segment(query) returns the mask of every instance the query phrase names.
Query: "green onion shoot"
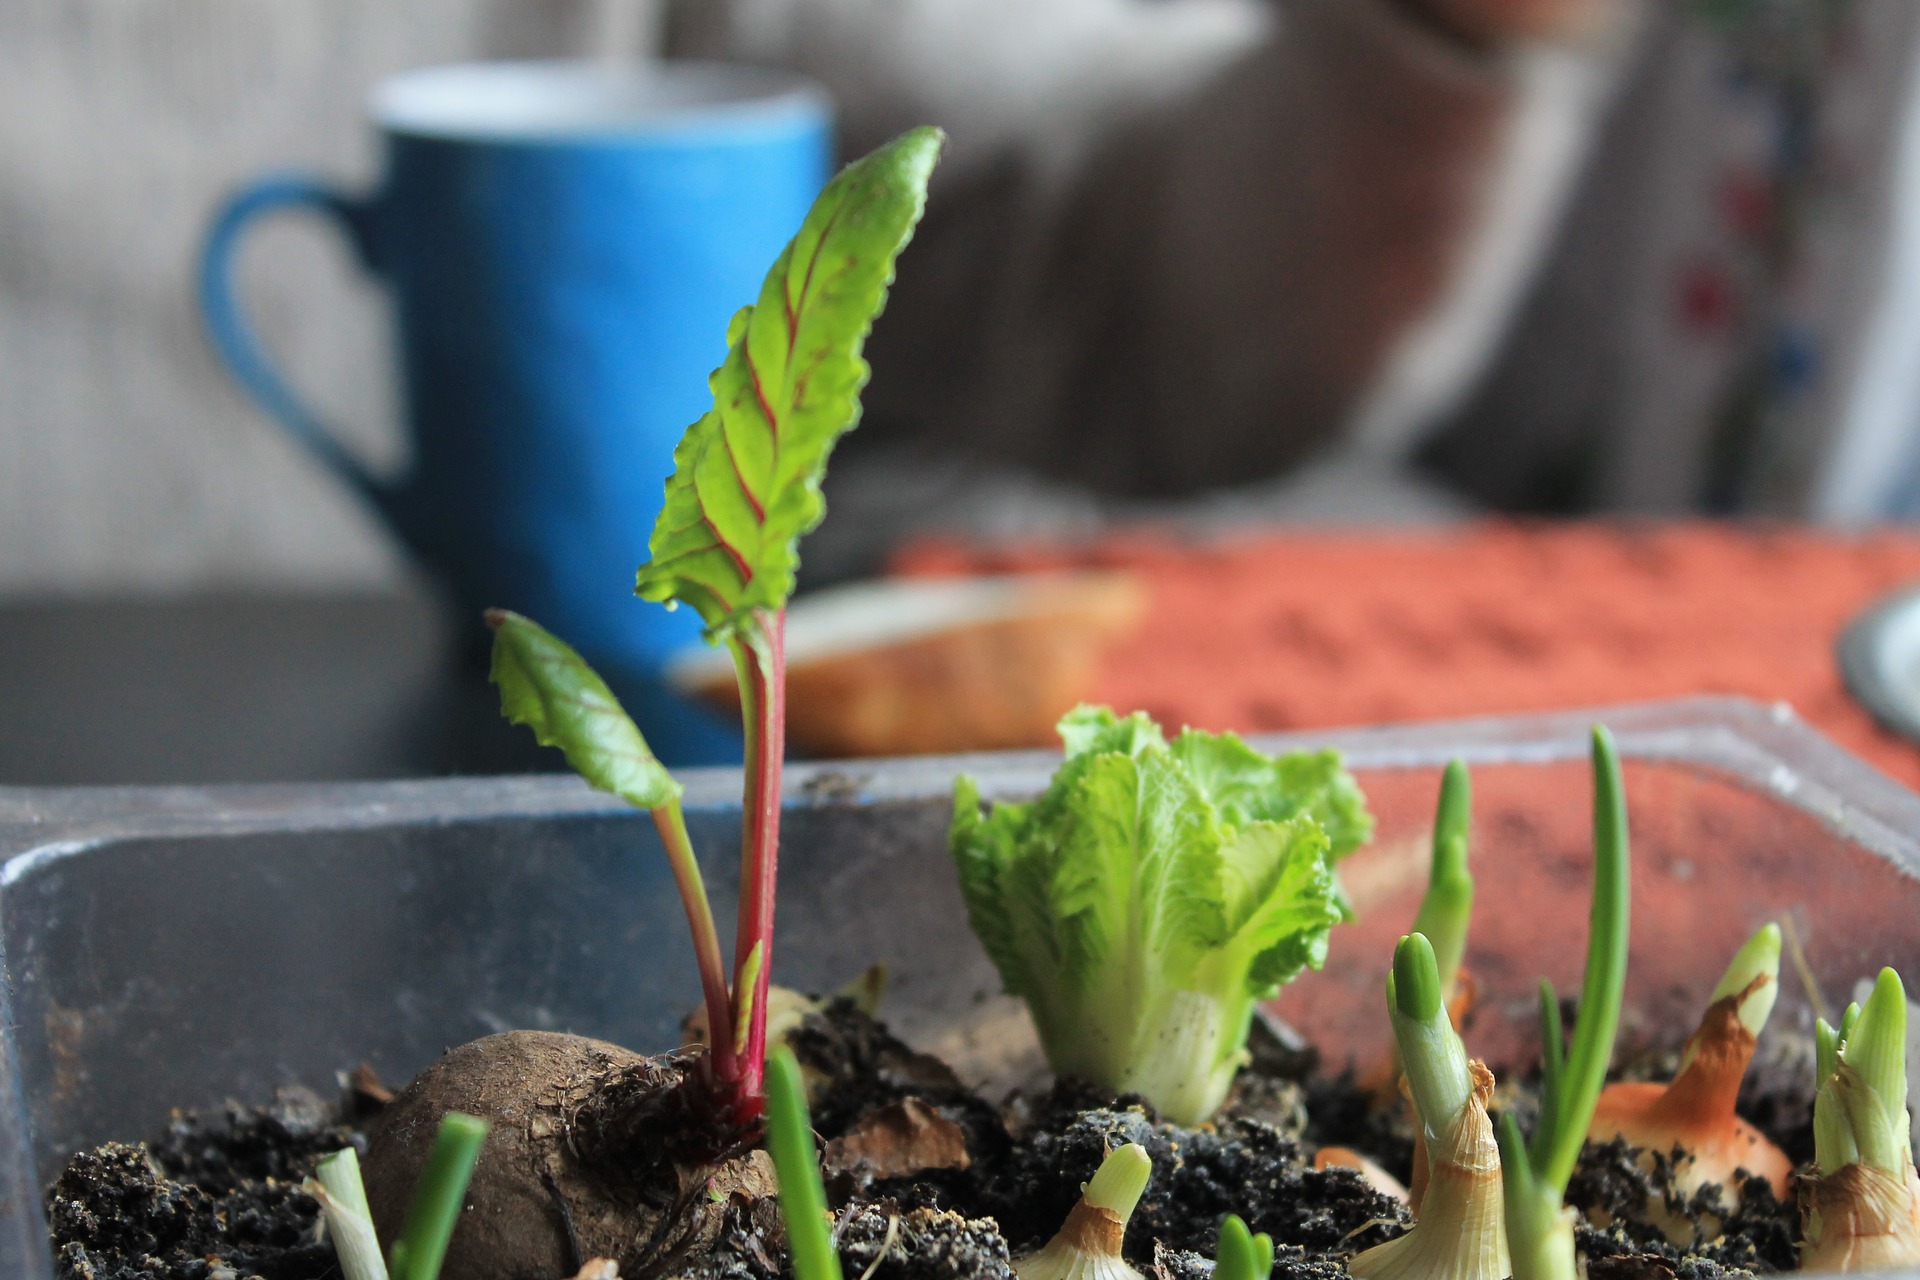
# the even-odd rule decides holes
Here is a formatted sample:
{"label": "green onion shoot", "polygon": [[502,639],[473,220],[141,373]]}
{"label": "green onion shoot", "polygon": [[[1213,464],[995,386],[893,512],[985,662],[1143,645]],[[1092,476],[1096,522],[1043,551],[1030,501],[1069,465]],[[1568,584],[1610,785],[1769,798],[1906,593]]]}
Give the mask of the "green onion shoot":
{"label": "green onion shoot", "polygon": [[1150,1180],[1153,1163],[1142,1145],[1129,1143],[1109,1153],[1056,1235],[1037,1253],[1014,1261],[1013,1268],[1020,1280],[1144,1280],[1140,1273],[1125,1261],[1122,1248],[1127,1224]]}
{"label": "green onion shoot", "polygon": [[842,1280],[842,1269],[831,1238],[826,1198],[820,1172],[801,1069],[791,1051],[782,1045],[770,1050],[767,1060],[767,1102],[766,1145],[775,1165],[780,1210],[787,1233],[795,1280]]}
{"label": "green onion shoot", "polygon": [[1882,970],[1864,1006],[1850,1006],[1837,1029],[1822,1020],[1816,1023],[1816,1070],[1819,1082],[1814,1105],[1815,1175],[1803,1181],[1800,1190],[1804,1235],[1802,1267],[1809,1270],[1848,1271],[1912,1267],[1920,1263],[1920,1183],[1912,1160],[1911,1123],[1906,1104],[1907,1004],[1901,979],[1891,968]]}
{"label": "green onion shoot", "polygon": [[1452,1008],[1464,956],[1474,897],[1474,880],[1468,869],[1468,835],[1471,811],[1471,784],[1466,764],[1458,758],[1449,762],[1443,775],[1433,831],[1429,883],[1413,923],[1413,931],[1426,937],[1435,955],[1443,1001]]}
{"label": "green onion shoot", "polygon": [[1360,1254],[1348,1263],[1349,1274],[1365,1280],[1504,1280],[1510,1274],[1500,1158],[1486,1108],[1495,1080],[1482,1063],[1469,1060],[1447,1014],[1434,947],[1417,931],[1399,940],[1387,985],[1389,1015],[1422,1136],[1426,1162],[1424,1180],[1416,1170],[1417,1220],[1409,1232]]}
{"label": "green onion shoot", "polygon": [[307,1180],[302,1189],[321,1204],[328,1239],[332,1242],[344,1280],[389,1280],[389,1273],[380,1248],[364,1188],[356,1151],[350,1146],[319,1159],[312,1177]]}
{"label": "green onion shoot", "polygon": [[1228,1213],[1221,1223],[1216,1250],[1214,1280],[1269,1280],[1273,1264],[1273,1242],[1267,1233],[1253,1234],[1238,1215]]}
{"label": "green onion shoot", "polygon": [[1525,1142],[1511,1113],[1502,1115],[1498,1133],[1505,1189],[1507,1230],[1514,1280],[1578,1280],[1574,1242],[1574,1214],[1562,1204],[1604,1082],[1623,1003],[1629,932],[1629,851],[1623,783],[1617,752],[1608,730],[1596,725],[1592,736],[1594,792],[1594,882],[1582,999],[1570,1049],[1564,1049],[1557,997],[1550,982],[1541,982],[1542,1086],[1540,1116],[1531,1142]]}
{"label": "green onion shoot", "polygon": [[468,1186],[489,1128],[487,1121],[458,1112],[448,1112],[442,1119],[434,1145],[415,1188],[413,1200],[401,1232],[388,1254],[391,1280],[437,1280],[451,1237],[456,1228]]}

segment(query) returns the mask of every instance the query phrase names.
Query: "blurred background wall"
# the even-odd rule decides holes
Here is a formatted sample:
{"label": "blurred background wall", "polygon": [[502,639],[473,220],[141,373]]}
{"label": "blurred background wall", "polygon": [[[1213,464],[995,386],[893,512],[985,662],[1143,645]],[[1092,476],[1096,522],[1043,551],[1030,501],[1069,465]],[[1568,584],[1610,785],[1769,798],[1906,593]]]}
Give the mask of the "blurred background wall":
{"label": "blurred background wall", "polygon": [[[156,591],[215,586],[351,587],[392,582],[400,558],[378,524],[241,396],[210,355],[197,318],[192,283],[199,243],[219,199],[262,170],[305,167],[355,186],[375,181],[376,140],[362,117],[365,92],[380,77],[418,65],[472,59],[636,52],[651,41],[647,9],[633,3],[556,0],[11,0],[0,8],[0,594]],[[391,468],[401,462],[385,304],[329,228],[286,218],[260,232],[242,263],[246,294],[265,338],[298,384],[366,455]]]}
{"label": "blurred background wall", "polygon": [[[970,103],[897,319],[876,335],[875,418],[912,362],[888,345],[961,295],[911,292],[995,267],[1005,235],[996,189],[1030,195],[1098,130],[1190,83],[1267,28],[1252,0],[1077,0],[876,5],[858,0],[690,0],[665,13],[635,0],[15,0],[0,8],[0,595],[256,587],[333,588],[390,584],[403,569],[388,535],[239,394],[213,363],[196,318],[191,281],[199,240],[221,196],[261,170],[300,167],[363,186],[375,180],[375,138],[361,116],[367,88],[386,74],[426,64],[487,57],[628,56],[657,48],[781,62],[823,77],[843,105],[850,144],[866,145],[908,113],[953,123]],[[1554,153],[1563,171],[1532,214],[1463,235],[1461,275],[1386,360],[1353,421],[1399,461],[1415,449],[1473,499],[1509,509],[1752,512],[1864,520],[1896,510],[1911,492],[1920,397],[1912,315],[1920,312],[1920,123],[1915,116],[1915,11],[1906,0],[1661,0],[1633,45],[1559,106],[1517,113],[1505,154]],[[328,230],[288,218],[249,243],[244,288],[268,346],[353,446],[388,469],[403,465],[384,303]],[[1412,11],[1439,0],[1277,3],[1282,43],[1299,13]],[[1003,507],[1076,511],[1073,494],[1015,487]],[[927,491],[887,480],[865,487],[919,512]],[[1477,180],[1496,198],[1530,190],[1528,172],[1498,175]]]}

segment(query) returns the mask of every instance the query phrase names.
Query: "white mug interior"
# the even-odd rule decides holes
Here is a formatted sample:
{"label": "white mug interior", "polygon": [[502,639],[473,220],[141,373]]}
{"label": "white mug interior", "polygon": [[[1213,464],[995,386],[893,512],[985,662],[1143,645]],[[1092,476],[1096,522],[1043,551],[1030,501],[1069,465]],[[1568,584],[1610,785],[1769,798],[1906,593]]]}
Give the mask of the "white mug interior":
{"label": "white mug interior", "polygon": [[530,61],[459,64],[408,71],[381,82],[370,95],[369,115],[386,132],[437,138],[479,141],[549,141],[615,139],[668,139],[678,135],[820,126],[831,118],[831,105],[824,90],[802,76],[777,69],[710,62],[645,62]]}

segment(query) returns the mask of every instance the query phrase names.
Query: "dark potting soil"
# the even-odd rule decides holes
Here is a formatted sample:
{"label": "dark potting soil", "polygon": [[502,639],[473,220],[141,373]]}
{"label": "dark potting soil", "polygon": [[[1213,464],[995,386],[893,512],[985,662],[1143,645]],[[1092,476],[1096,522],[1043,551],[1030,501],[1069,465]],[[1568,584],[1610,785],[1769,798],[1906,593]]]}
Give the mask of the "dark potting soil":
{"label": "dark potting soil", "polygon": [[318,1205],[298,1188],[319,1157],[348,1145],[364,1146],[364,1139],[342,1120],[340,1111],[306,1089],[285,1089],[265,1108],[230,1106],[221,1117],[178,1113],[163,1134],[146,1145],[109,1144],[75,1155],[47,1195],[47,1211],[58,1280],[218,1280],[258,1276],[265,1280],[310,1280],[339,1274],[331,1246],[317,1238]]}
{"label": "dark potting soil", "polygon": [[[1253,1058],[1216,1124],[1190,1130],[1159,1121],[1140,1098],[1112,1098],[1070,1082],[997,1108],[966,1088],[944,1064],[893,1039],[880,1024],[841,1001],[808,1019],[790,1040],[817,1087],[813,1118],[826,1150],[836,1238],[848,1276],[872,1280],[1013,1280],[1009,1260],[1042,1245],[1057,1229],[1108,1150],[1138,1141],[1154,1159],[1154,1177],[1126,1232],[1127,1257],[1153,1280],[1209,1280],[1218,1222],[1230,1211],[1275,1240],[1275,1280],[1335,1280],[1352,1254],[1392,1237],[1412,1221],[1404,1206],[1345,1168],[1313,1169],[1310,1156],[1322,1143],[1352,1146],[1403,1178],[1411,1162],[1411,1132],[1403,1113],[1379,1107],[1354,1077],[1321,1074],[1313,1054],[1260,1029]],[[231,1106],[220,1116],[177,1115],[164,1134],[144,1146],[110,1144],[75,1156],[47,1198],[58,1280],[331,1280],[339,1275],[331,1247],[319,1237],[317,1206],[297,1188],[319,1157],[348,1143],[364,1147],[370,1092],[363,1084],[336,1108],[303,1090],[286,1090],[267,1108]],[[1740,1212],[1721,1216],[1704,1197],[1679,1205],[1662,1162],[1616,1144],[1590,1145],[1568,1194],[1570,1203],[1593,1212],[1577,1234],[1593,1280],[1702,1280],[1794,1268],[1798,1218],[1757,1182],[1748,1186]],[[773,1200],[731,1205],[714,1254],[692,1268],[688,1280],[778,1280],[786,1266],[785,1235]],[[1645,1220],[1641,1207],[1661,1197],[1706,1227],[1700,1246],[1679,1250]],[[1749,1112],[1758,1124],[1799,1122],[1797,1103],[1782,1101]],[[1523,1109],[1528,1101],[1524,1085],[1507,1099]]]}

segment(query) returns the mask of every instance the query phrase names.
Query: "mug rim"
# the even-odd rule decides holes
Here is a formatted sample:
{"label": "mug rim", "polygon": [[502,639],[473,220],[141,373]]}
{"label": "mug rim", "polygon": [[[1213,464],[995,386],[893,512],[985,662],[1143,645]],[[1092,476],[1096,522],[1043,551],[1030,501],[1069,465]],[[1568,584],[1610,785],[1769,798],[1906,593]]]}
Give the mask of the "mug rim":
{"label": "mug rim", "polygon": [[686,60],[625,62],[564,59],[560,60],[496,60],[435,65],[402,72],[376,83],[367,100],[368,117],[385,133],[441,141],[487,143],[710,142],[724,136],[759,135],[825,126],[832,116],[831,99],[817,83],[792,71],[748,64]]}

